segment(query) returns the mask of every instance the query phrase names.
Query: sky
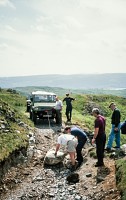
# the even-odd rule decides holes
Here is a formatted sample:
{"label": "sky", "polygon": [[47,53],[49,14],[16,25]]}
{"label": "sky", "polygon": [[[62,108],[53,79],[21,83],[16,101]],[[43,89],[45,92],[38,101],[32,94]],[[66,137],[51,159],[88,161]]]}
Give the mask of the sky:
{"label": "sky", "polygon": [[0,77],[24,76],[31,75],[58,74],[77,74],[110,73],[126,73],[126,0],[47,0],[0,0]]}

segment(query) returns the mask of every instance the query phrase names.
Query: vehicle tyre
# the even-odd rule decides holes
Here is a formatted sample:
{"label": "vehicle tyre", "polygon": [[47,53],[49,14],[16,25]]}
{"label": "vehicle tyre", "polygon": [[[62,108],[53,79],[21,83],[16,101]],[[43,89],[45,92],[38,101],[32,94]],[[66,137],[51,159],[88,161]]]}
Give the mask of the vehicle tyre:
{"label": "vehicle tyre", "polygon": [[60,124],[59,119],[58,120],[56,116],[56,124]]}
{"label": "vehicle tyre", "polygon": [[35,125],[37,122],[37,117],[33,112],[32,116],[32,120],[34,123]]}
{"label": "vehicle tyre", "polygon": [[32,121],[32,112],[30,110],[30,118]]}

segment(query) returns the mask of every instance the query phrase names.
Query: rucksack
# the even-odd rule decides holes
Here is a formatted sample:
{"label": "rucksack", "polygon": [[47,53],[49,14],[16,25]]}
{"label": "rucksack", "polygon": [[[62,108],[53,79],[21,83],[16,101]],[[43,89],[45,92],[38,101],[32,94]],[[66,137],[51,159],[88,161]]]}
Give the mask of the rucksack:
{"label": "rucksack", "polygon": [[121,132],[122,134],[126,134],[126,121],[122,123],[121,126]]}

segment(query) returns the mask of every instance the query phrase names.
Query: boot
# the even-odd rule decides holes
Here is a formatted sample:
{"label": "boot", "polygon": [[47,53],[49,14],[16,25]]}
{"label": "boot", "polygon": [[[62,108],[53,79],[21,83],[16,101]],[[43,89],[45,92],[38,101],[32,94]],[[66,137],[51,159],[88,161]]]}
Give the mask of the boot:
{"label": "boot", "polygon": [[74,165],[72,165],[71,170],[70,168],[71,172],[72,172],[76,170],[76,166]]}

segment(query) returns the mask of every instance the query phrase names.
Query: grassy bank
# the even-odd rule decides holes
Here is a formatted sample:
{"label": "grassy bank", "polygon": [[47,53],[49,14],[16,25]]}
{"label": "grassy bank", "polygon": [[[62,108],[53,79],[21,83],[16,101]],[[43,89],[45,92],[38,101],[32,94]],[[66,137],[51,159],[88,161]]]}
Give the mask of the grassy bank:
{"label": "grassy bank", "polygon": [[116,175],[117,185],[119,189],[121,192],[122,200],[126,200],[126,159],[119,159],[121,160],[117,160],[116,163]]}
{"label": "grassy bank", "polygon": [[26,101],[25,97],[22,96],[17,93],[12,92],[14,91],[9,92],[11,91],[2,90],[1,92],[0,90],[0,161],[4,160],[6,158],[14,151],[21,148],[22,147],[26,147],[28,144],[28,139],[27,135],[28,133],[28,129],[26,126],[22,126],[21,123],[23,123],[30,126],[33,126],[33,123],[24,115],[26,108]]}

